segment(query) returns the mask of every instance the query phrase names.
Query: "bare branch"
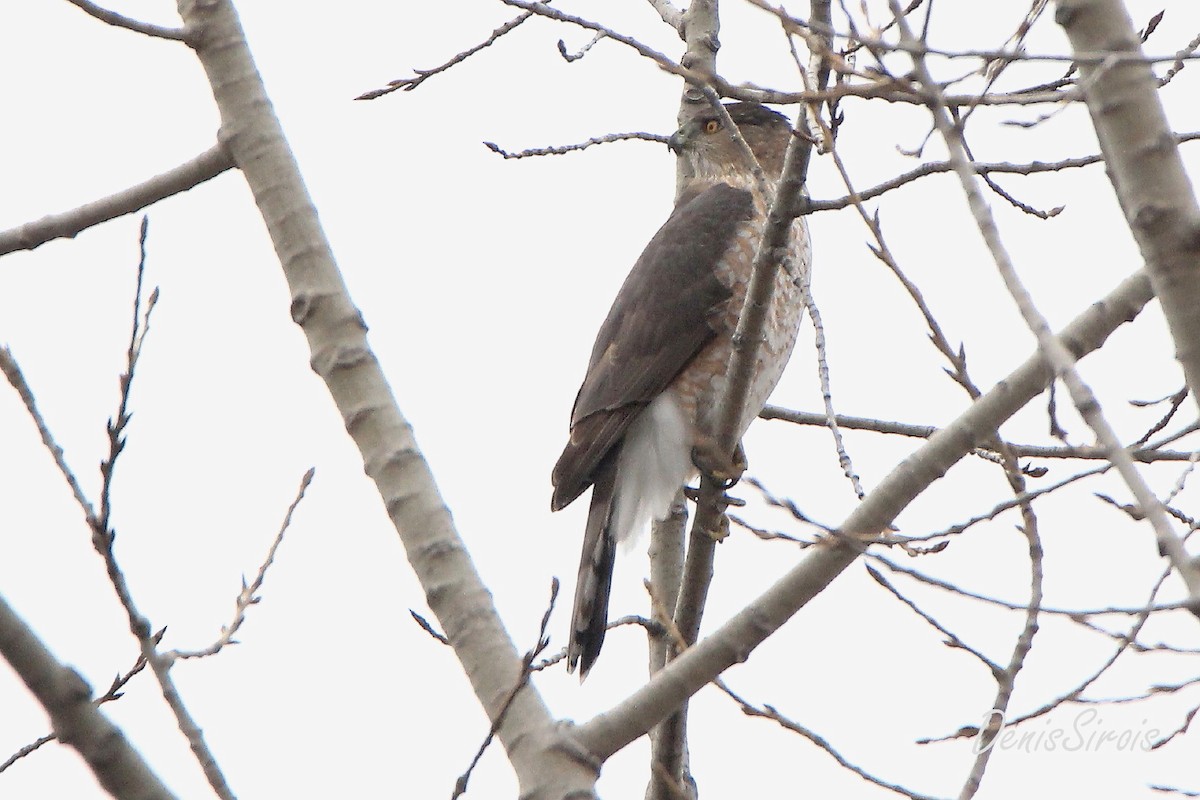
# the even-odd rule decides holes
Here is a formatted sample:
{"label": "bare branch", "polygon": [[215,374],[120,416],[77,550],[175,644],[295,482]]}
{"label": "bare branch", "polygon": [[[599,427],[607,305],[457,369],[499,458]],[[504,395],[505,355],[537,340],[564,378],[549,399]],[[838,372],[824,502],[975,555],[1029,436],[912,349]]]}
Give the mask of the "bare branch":
{"label": "bare branch", "polygon": [[[754,648],[777,629],[857,558],[862,549],[851,544],[852,539],[877,537],[904,507],[977,445],[993,435],[998,427],[1044,389],[1051,377],[1050,369],[1037,353],[968,408],[959,419],[935,436],[884,478],[838,529],[841,535],[817,548],[810,548],[807,556],[767,591],[706,638],[685,652],[619,705],[573,730],[578,744],[602,759],[639,737],[731,664],[747,659]],[[1081,356],[1100,347],[1111,332],[1135,315],[1152,297],[1147,276],[1138,272],[1078,317],[1059,334]]]}
{"label": "bare branch", "polygon": [[[144,656],[139,655],[134,664],[128,671],[115,677],[113,682],[105,693],[91,701],[97,706],[120,699],[123,695],[122,689],[139,673],[146,667],[147,663]],[[53,733],[41,737],[17,751],[0,765],[0,774],[19,760],[31,754],[46,744],[58,740],[58,736]],[[160,643],[166,630],[165,626],[154,634],[154,640],[156,644]]]}
{"label": "bare branch", "polygon": [[975,525],[985,521],[993,520],[1003,512],[1029,503],[1034,500],[1086,478],[1105,473],[1111,468],[1111,464],[1104,465],[1070,476],[1050,485],[1031,491],[1020,492],[1010,499],[997,504],[989,511],[974,516],[963,522],[957,523],[945,529],[921,536],[909,536],[902,539],[903,543],[918,542],[961,534]]}
{"label": "bare branch", "polygon": [[[877,553],[871,553],[867,555],[874,562],[882,564],[894,572],[906,575],[928,585],[971,599],[1009,610],[1018,611],[1025,611],[1029,608],[1027,603],[1017,603],[983,595],[901,565]],[[1169,603],[1165,604],[1125,607],[1114,606],[1088,609],[1071,609],[1043,606],[1040,613],[1057,615],[1074,618],[1109,615],[1136,616],[1146,614],[1187,610],[1182,603]]]}
{"label": "bare branch", "polygon": [[1200,35],[1197,35],[1182,49],[1178,53],[1179,56],[1163,76],[1158,82],[1159,87],[1166,86],[1178,73],[1184,69],[1184,57],[1193,53],[1200,47]]}
{"label": "bare branch", "polygon": [[549,753],[558,736],[548,709],[534,685],[524,681],[510,704],[504,703],[509,691],[521,681],[522,661],[457,531],[450,512],[438,490],[430,468],[366,338],[366,326],[349,293],[253,59],[237,15],[230,3],[180,2],[185,23],[206,32],[195,51],[207,75],[220,116],[222,135],[252,190],[289,287],[291,316],[306,336],[313,370],[323,381],[362,457],[365,472],[375,483],[411,565],[486,715],[498,725],[497,735],[506,748],[524,793],[534,797],[547,780],[564,792],[571,788],[582,795],[595,786],[595,771],[583,763]]}
{"label": "bare branch", "polygon": [[31,250],[57,238],[72,238],[88,228],[118,217],[138,211],[156,202],[188,190],[219,175],[236,165],[223,145],[218,144],[186,163],[130,188],[63,213],[49,216],[0,233],[0,255],[20,250]]}
{"label": "bare branch", "polygon": [[[1168,409],[1159,420],[1155,423],[1141,436],[1133,444],[1140,445],[1148,441],[1150,437],[1162,430],[1168,425],[1183,403],[1189,393],[1189,388],[1185,385],[1182,389],[1165,399],[1171,401]],[[1138,406],[1135,401],[1133,405]]]}
{"label": "bare branch", "polygon": [[[930,110],[936,126],[946,143],[973,215],[1005,283],[1028,326],[1038,339],[1039,347],[1069,390],[1074,404],[1107,450],[1112,461],[1144,511],[1155,532],[1160,552],[1169,559],[1188,587],[1196,615],[1200,616],[1200,565],[1193,564],[1179,537],[1174,532],[1161,503],[1143,480],[1134,463],[1105,417],[1097,400],[1075,368],[1076,356],[1057,338],[1021,283],[1001,238],[993,216],[977,185],[977,177],[972,169],[962,144],[961,131],[953,122],[941,98],[941,89],[930,73],[922,54],[914,50],[913,61],[917,74],[931,97]],[[903,41],[914,42],[913,34],[902,19],[899,24]],[[899,14],[900,10],[897,0],[889,0],[893,13]],[[1200,360],[1197,360],[1195,380],[1200,383]],[[1143,253],[1148,246],[1143,240]],[[1199,210],[1192,217],[1200,218]]]}
{"label": "bare branch", "polygon": [[554,609],[560,586],[558,578],[552,578],[549,599],[541,621],[536,644],[523,656],[521,674],[518,683],[511,688],[501,706],[500,712],[492,722],[488,732],[468,767],[457,779],[455,788],[450,799],[455,800],[466,792],[470,777],[498,731],[518,694],[528,681],[533,668],[533,661],[549,646],[548,625]]}
{"label": "bare branch", "polygon": [[559,155],[571,152],[581,151],[595,145],[635,139],[649,141],[666,145],[669,137],[645,132],[630,132],[628,133],[615,133],[591,138],[581,143],[528,149],[516,152],[507,151],[492,142],[482,142],[486,147],[506,159],[515,159],[551,155]]}
{"label": "bare branch", "polygon": [[435,629],[431,623],[422,615],[410,609],[409,613],[417,624],[434,639],[444,645],[451,646],[449,639],[443,634]]}
{"label": "bare branch", "polygon": [[665,23],[675,29],[682,39],[684,37],[683,20],[684,12],[672,4],[670,0],[648,0],[649,3]]}
{"label": "bare branch", "polygon": [[[1000,722],[1008,711],[1017,678],[1032,648],[1033,640],[1039,629],[1039,617],[1044,594],[1044,552],[1040,535],[1039,523],[1030,500],[1018,499],[1023,521],[1021,531],[1026,538],[1030,564],[1030,596],[1025,613],[1025,621],[1015,643],[1008,663],[1002,671],[993,674],[997,683],[997,689],[988,714],[986,728],[980,732],[979,743],[987,742],[988,746],[976,749],[976,756],[960,793],[960,800],[967,800],[977,793],[990,760],[992,749],[990,745],[999,731]],[[1001,453],[1003,457],[1006,476],[1016,497],[1021,498],[1027,494],[1025,479],[1017,467],[1016,460],[1007,446],[1001,441]]]}
{"label": "bare branch", "polygon": [[66,0],[71,4],[93,17],[115,27],[119,27],[152,37],[177,41],[187,41],[188,33],[186,29],[171,28],[150,24],[127,17],[102,7],[88,0]]}
{"label": "bare branch", "polygon": [[1003,673],[1003,669],[995,662],[978,650],[965,643],[962,639],[939,622],[931,615],[924,611],[913,601],[898,590],[877,570],[867,565],[867,572],[874,580],[941,634],[945,637],[943,644],[953,649],[959,649],[973,656],[988,668],[993,677],[999,680]]}
{"label": "bare branch", "polygon": [[247,586],[243,577],[242,587],[235,602],[235,613],[230,625],[222,627],[220,635],[213,643],[204,649],[187,651],[173,650],[161,654],[161,658],[169,662],[178,659],[200,658],[216,654],[227,645],[236,643],[233,637],[245,622],[247,610],[260,601],[258,593],[264,583],[267,571],[274,562],[276,554],[291,523],[294,513],[303,499],[308,488],[315,474],[315,468],[310,468],[303,476],[296,496],[286,511],[284,519],[253,581]]}
{"label": "bare branch", "polygon": [[811,269],[801,276],[808,313],[814,329],[814,343],[819,382],[824,406],[824,423],[832,435],[839,464],[845,477],[849,480],[856,497],[861,500],[866,495],[861,480],[846,449],[833,403],[831,380],[829,371],[824,327],[820,312],[811,291]]}
{"label": "bare branch", "polygon": [[533,16],[533,12],[527,11],[498,27],[482,42],[459,53],[446,62],[431,69],[414,69],[414,77],[389,81],[385,87],[365,92],[354,99],[357,100],[372,100],[399,90],[411,91],[431,77],[446,71],[486,48]]}
{"label": "bare branch", "polygon": [[21,399],[31,419],[37,428],[44,446],[66,481],[75,500],[80,506],[89,525],[93,524],[95,517],[94,509],[84,493],[78,479],[65,460],[63,449],[56,442],[37,406],[32,390],[26,381],[17,362],[8,348],[0,346],[0,370]]}
{"label": "bare branch", "polygon": [[1156,749],[1161,748],[1177,737],[1187,733],[1193,720],[1200,709],[1199,705],[1189,710],[1181,724],[1174,730],[1157,740],[1151,745],[1151,749]]}
{"label": "bare branch", "polygon": [[[1003,162],[973,162],[972,166],[980,175],[1002,174],[1032,175],[1083,167],[1103,162],[1103,156],[1098,154],[1050,162],[1034,162],[1023,164]],[[904,186],[920,178],[952,171],[954,166],[948,161],[926,163],[869,189],[857,191],[858,201],[867,201]],[[801,197],[797,213],[809,213],[846,208],[856,203],[854,194],[831,200],[815,200]],[[1200,131],[1173,135],[1177,143],[1200,140]]]}
{"label": "bare branch", "polygon": [[1164,785],[1153,784],[1147,787],[1154,791],[1162,793],[1175,795],[1179,797],[1192,798],[1200,798],[1200,790],[1192,791]]}
{"label": "bare branch", "polygon": [[581,59],[601,40],[606,37],[606,34],[598,31],[588,43],[584,45],[577,51],[573,53],[569,52],[563,39],[558,40],[557,47],[561,56],[568,64]]}
{"label": "bare branch", "polygon": [[1129,650],[1151,614],[1158,609],[1153,605],[1154,600],[1170,572],[1169,568],[1162,572],[1151,590],[1145,608],[1135,615],[1128,631],[1118,639],[1116,648],[1102,664],[1083,679],[1071,690],[1016,718],[1006,720],[1006,726],[1013,727],[1049,713],[1064,703],[1077,701],[1087,689],[1109,670],[1124,653]]}
{"label": "bare branch", "polygon": [[59,663],[31,629],[0,596],[0,652],[50,715],[57,738],[77,750],[102,786],[115,797],[136,797],[148,800],[167,800],[175,798],[130,744],[120,729],[113,725],[91,700],[91,689],[77,672]]}
{"label": "bare branch", "polygon": [[749,716],[770,719],[782,727],[799,735],[825,752],[844,768],[870,783],[914,800],[937,800],[932,797],[879,778],[845,758],[829,741],[812,730],[785,716],[772,706],[764,704],[761,708],[753,705],[729,688],[724,681],[717,678],[714,682],[722,691],[739,705],[743,713]]}
{"label": "bare branch", "polygon": [[92,516],[87,510],[91,507],[84,501],[94,547],[103,560],[110,581],[127,616],[130,631],[138,641],[142,654],[150,665],[159,683],[162,694],[215,794],[223,800],[234,800],[234,795],[204,738],[202,732],[188,711],[169,674],[170,663],[158,654],[149,621],[138,609],[127,581],[113,550],[116,534],[111,523],[111,489],[118,459],[125,447],[124,432],[130,420],[128,408],[133,380],[149,327],[150,315],[156,303],[158,294],[156,289],[149,296],[143,318],[141,308],[149,219],[143,218],[139,240],[140,254],[133,307],[131,332],[126,355],[126,370],[120,377],[120,397],[116,414],[108,423],[109,452],[100,465],[102,480],[100,513]]}
{"label": "bare branch", "polygon": [[[1115,54],[1100,46],[1084,52],[1068,55],[1027,53],[1009,48],[996,50],[980,49],[951,50],[933,47],[916,37],[909,41],[890,42],[879,36],[895,24],[889,24],[869,33],[860,29],[848,32],[830,31],[833,37],[881,51],[900,52],[918,56],[934,55],[948,59],[976,59],[986,61],[1012,61],[1101,64],[1111,61],[1114,55],[1119,63],[1151,64],[1173,62],[1180,58],[1192,60],[1197,57],[1189,51],[1181,51],[1167,55],[1149,56],[1139,52],[1119,52]],[[808,35],[808,30],[815,30],[808,22],[789,15],[783,7],[774,7],[764,0],[746,0],[751,4],[779,18],[789,32],[802,36]],[[921,3],[917,2],[909,4],[905,17]]]}
{"label": "bare branch", "polygon": [[[1159,97],[1153,72],[1140,60],[1141,46],[1123,4],[1112,0],[1081,3],[1076,0],[1060,0],[1056,20],[1062,25],[1076,54],[1104,49],[1110,57],[1098,63],[1081,62],[1081,72],[1088,84],[1085,98],[1106,162],[1108,175],[1147,266],[1147,270],[1163,308],[1192,396],[1200,405],[1200,321],[1195,312],[1200,305],[1200,273],[1194,268],[1200,257],[1200,209]],[[1200,574],[1183,574],[1200,612]],[[1158,532],[1177,567],[1187,555],[1177,551],[1164,531]],[[1151,514],[1152,521],[1157,516],[1150,498],[1137,497]]]}
{"label": "bare branch", "polygon": [[[888,434],[927,439],[942,429],[936,426],[919,425],[879,419],[837,414],[835,420],[839,427]],[[1090,445],[1060,446],[1008,443],[1017,456],[1037,458],[1095,460],[1107,459],[1106,451],[1100,447]],[[793,410],[767,404],[759,415],[761,419],[782,421],[805,426],[824,426],[828,424],[826,414]],[[1186,462],[1193,458],[1193,451],[1163,450],[1154,446],[1136,447],[1129,448],[1132,459],[1146,463],[1163,461]]]}

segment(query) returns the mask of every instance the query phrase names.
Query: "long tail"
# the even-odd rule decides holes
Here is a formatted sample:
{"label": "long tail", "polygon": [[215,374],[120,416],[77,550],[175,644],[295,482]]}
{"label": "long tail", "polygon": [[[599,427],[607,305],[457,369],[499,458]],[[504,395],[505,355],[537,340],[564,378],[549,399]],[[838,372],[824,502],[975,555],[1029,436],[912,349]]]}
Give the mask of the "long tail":
{"label": "long tail", "polygon": [[605,637],[611,585],[615,556],[616,539],[612,530],[615,480],[619,446],[604,459],[595,474],[577,581],[568,651],[568,671],[573,672],[578,662],[580,666],[580,681],[585,678],[598,657]]}

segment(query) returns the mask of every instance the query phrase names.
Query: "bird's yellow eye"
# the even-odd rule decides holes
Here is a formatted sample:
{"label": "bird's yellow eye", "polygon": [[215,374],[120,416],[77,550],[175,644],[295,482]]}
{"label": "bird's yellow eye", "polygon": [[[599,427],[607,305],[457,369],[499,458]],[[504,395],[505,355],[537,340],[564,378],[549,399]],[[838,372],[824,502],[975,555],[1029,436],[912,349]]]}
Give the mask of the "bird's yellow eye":
{"label": "bird's yellow eye", "polygon": [[706,122],[704,126],[705,133],[712,134],[719,130],[721,126],[719,121],[715,119],[711,119]]}

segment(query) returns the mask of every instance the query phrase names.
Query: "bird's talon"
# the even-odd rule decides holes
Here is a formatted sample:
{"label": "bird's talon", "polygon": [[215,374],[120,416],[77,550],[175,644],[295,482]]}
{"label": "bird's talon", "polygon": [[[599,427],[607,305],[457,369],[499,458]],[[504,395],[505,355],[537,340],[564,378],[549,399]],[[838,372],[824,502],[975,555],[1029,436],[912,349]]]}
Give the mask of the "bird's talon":
{"label": "bird's talon", "polygon": [[701,437],[692,449],[692,461],[704,476],[711,478],[719,483],[722,491],[726,491],[738,483],[747,466],[745,454],[740,443],[736,446],[732,455],[725,454],[712,437]]}
{"label": "bird's talon", "polygon": [[[729,507],[742,507],[746,506],[746,500],[729,495],[722,490],[722,494],[716,499],[716,503],[720,506],[722,510]],[[701,494],[700,488],[696,487],[685,486],[683,489],[685,497],[695,503],[699,502]]]}

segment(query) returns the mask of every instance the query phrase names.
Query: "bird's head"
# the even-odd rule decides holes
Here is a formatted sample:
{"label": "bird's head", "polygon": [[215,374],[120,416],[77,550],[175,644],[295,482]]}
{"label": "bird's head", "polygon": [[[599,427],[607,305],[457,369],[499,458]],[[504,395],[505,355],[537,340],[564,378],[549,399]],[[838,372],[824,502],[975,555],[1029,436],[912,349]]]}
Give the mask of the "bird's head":
{"label": "bird's head", "polygon": [[[720,180],[736,173],[745,174],[747,168],[740,150],[725,128],[721,118],[713,108],[705,108],[685,122],[668,140],[668,147],[680,157],[688,160],[692,173],[700,179]],[[769,179],[777,179],[781,172],[784,154],[791,135],[791,124],[785,116],[757,103],[739,102],[724,105],[730,117],[756,157]]]}

